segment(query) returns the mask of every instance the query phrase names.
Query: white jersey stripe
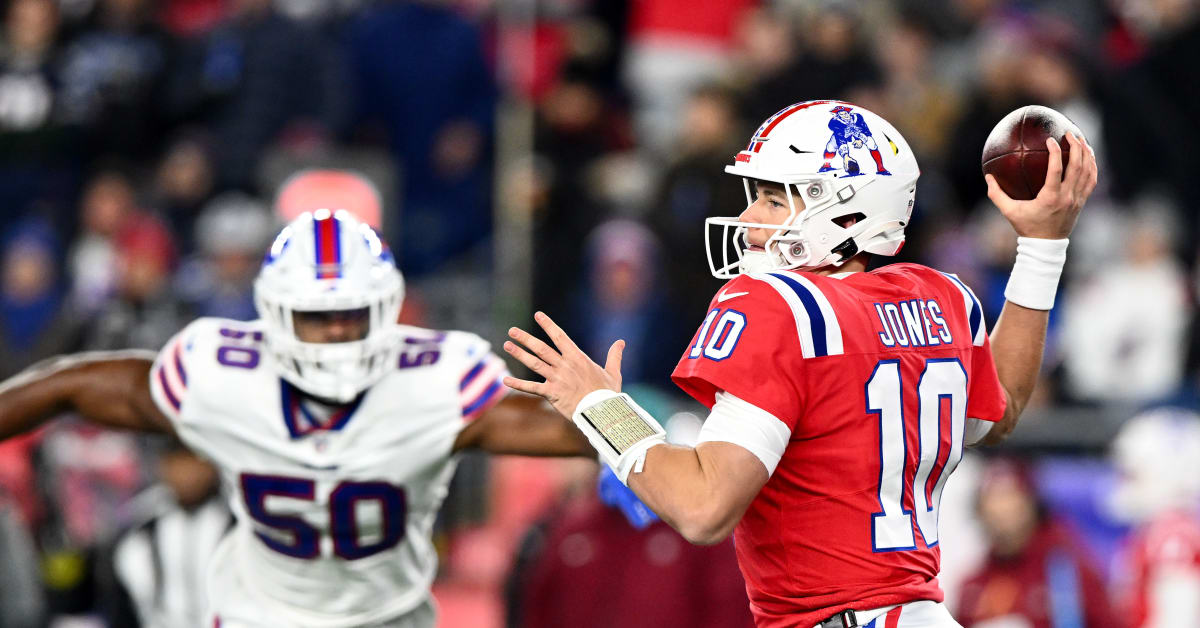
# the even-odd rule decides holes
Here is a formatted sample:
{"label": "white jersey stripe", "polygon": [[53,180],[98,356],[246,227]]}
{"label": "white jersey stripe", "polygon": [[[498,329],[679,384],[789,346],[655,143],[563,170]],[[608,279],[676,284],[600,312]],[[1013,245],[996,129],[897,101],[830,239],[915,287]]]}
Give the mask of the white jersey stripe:
{"label": "white jersey stripe", "polygon": [[844,345],[841,329],[832,305],[815,284],[809,279],[797,274],[777,272],[773,273],[751,275],[752,278],[768,283],[782,296],[792,310],[796,322],[804,357],[808,358],[844,354]]}
{"label": "white jersey stripe", "polygon": [[969,323],[973,346],[982,346],[986,335],[986,325],[984,319],[982,306],[971,289],[954,274],[948,273],[942,273],[957,287],[962,296]]}
{"label": "white jersey stripe", "polygon": [[839,324],[833,307],[817,286],[809,279],[802,275],[789,275],[808,289],[822,312],[826,327],[825,332],[827,351],[827,355],[840,355],[844,353],[843,339]]}
{"label": "white jersey stripe", "polygon": [[800,301],[800,297],[780,279],[770,274],[764,273],[756,273],[748,276],[754,279],[764,282],[776,290],[789,306],[793,314],[803,357],[811,358],[816,356],[812,338],[812,324],[807,310]]}

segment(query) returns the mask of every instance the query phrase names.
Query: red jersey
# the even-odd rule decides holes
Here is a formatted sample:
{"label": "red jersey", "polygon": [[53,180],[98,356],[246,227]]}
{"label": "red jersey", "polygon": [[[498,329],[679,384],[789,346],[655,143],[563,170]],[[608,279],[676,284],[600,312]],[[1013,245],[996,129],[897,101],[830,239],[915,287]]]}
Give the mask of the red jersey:
{"label": "red jersey", "polygon": [[[1200,617],[1200,589],[1192,595],[1179,596],[1172,600],[1169,592],[1161,590],[1170,586],[1170,580],[1195,585],[1200,582],[1200,523],[1194,514],[1172,511],[1161,515],[1136,532],[1129,549],[1131,584],[1128,588],[1127,613],[1134,628],[1143,628],[1168,625],[1189,625]],[[1180,604],[1182,608],[1160,608],[1164,604]]]}
{"label": "red jersey", "polygon": [[959,279],[918,264],[894,264],[875,271],[833,277],[789,270],[741,276],[727,283],[712,302],[706,319],[672,376],[676,384],[710,408],[718,391],[725,391],[774,415],[790,428],[791,438],[774,473],[752,503],[735,530],[736,549],[758,626],[812,625],[845,608],[867,609],[919,600],[942,601],[939,585],[938,506],[945,482],[961,458],[966,417],[995,421],[1003,417],[1006,400],[994,368],[979,301]]}

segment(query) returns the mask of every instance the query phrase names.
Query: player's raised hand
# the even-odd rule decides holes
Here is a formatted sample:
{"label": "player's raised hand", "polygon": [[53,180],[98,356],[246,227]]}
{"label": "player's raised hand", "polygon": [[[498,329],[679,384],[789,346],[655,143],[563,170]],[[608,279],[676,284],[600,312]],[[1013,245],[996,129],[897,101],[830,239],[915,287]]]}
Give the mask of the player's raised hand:
{"label": "player's raised hand", "polygon": [[988,188],[988,196],[1014,228],[1019,236],[1035,238],[1054,239],[1067,238],[1073,229],[1081,209],[1097,184],[1098,168],[1094,152],[1084,140],[1069,133],[1065,136],[1071,148],[1071,158],[1064,175],[1061,146],[1052,138],[1047,138],[1048,162],[1045,183],[1036,197],[1028,201],[1014,200],[1005,193],[992,175],[984,175]]}
{"label": "player's raised hand", "polygon": [[623,340],[616,341],[609,349],[606,364],[603,368],[589,358],[545,313],[537,312],[535,319],[553,342],[557,350],[522,329],[515,327],[510,328],[509,335],[513,340],[504,342],[504,350],[546,381],[540,383],[508,376],[503,383],[513,389],[544,397],[565,417],[571,418],[581,398],[598,389],[621,390],[620,362],[625,344]]}

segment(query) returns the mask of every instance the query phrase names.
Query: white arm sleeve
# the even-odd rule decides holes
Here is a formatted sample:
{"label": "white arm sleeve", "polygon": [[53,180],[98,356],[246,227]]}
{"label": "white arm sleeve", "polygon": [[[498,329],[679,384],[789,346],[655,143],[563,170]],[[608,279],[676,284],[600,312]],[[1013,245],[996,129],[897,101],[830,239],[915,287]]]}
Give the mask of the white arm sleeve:
{"label": "white arm sleeve", "polygon": [[790,440],[791,431],[785,423],[770,413],[732,395],[724,392],[718,392],[710,414],[701,428],[698,443],[709,442],[728,442],[742,447],[756,456],[764,465],[770,478],[778,464]]}
{"label": "white arm sleeve", "polygon": [[968,447],[976,444],[988,435],[995,424],[994,422],[986,421],[974,418],[967,418],[964,433],[964,442]]}

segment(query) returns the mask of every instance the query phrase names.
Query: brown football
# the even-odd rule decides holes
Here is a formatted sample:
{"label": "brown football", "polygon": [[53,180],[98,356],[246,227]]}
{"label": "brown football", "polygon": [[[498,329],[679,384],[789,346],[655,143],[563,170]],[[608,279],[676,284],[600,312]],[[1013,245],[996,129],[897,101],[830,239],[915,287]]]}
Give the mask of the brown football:
{"label": "brown football", "polygon": [[1079,137],[1083,137],[1077,126],[1062,114],[1050,108],[1037,105],[1029,105],[1013,111],[1007,115],[996,125],[987,138],[982,155],[982,173],[993,175],[1004,192],[1015,200],[1030,200],[1036,196],[1045,183],[1049,152],[1045,140],[1050,136],[1056,139],[1062,149],[1064,172],[1070,156],[1070,146],[1064,136],[1069,132]]}

